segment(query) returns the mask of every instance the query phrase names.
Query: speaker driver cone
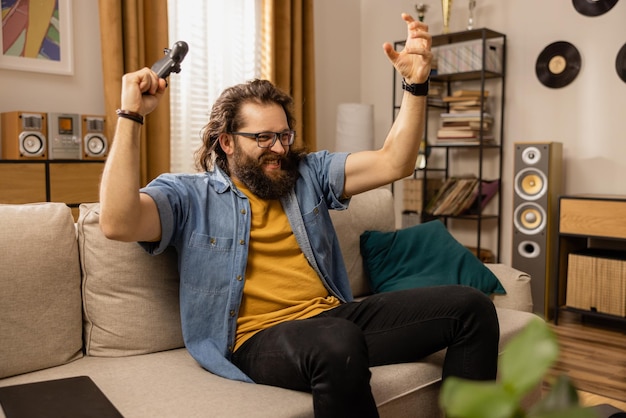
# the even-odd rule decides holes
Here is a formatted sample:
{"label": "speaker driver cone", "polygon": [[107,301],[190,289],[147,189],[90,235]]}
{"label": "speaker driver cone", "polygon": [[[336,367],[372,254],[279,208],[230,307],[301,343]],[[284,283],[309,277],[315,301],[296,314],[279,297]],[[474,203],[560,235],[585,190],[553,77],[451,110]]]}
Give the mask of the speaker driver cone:
{"label": "speaker driver cone", "polygon": [[542,232],[545,228],[547,220],[546,211],[539,205],[532,202],[528,202],[520,205],[514,210],[514,226],[521,232],[528,235],[534,235]]}
{"label": "speaker driver cone", "polygon": [[515,178],[515,186],[514,186],[516,194],[525,200],[529,200],[533,201],[542,197],[547,192],[547,179],[544,173],[534,168],[527,168],[518,172]]}
{"label": "speaker driver cone", "polygon": [[35,157],[43,154],[45,149],[45,139],[40,133],[36,132],[32,132],[24,131],[19,135],[19,139],[20,153],[25,156]]}
{"label": "speaker driver cone", "polygon": [[533,165],[537,163],[541,160],[541,152],[538,148],[533,146],[529,146],[522,151],[522,153],[521,157],[523,162],[528,165]]}
{"label": "speaker driver cone", "polygon": [[102,156],[106,152],[107,146],[106,140],[102,136],[94,134],[90,134],[85,137],[85,151],[88,156],[95,157]]}

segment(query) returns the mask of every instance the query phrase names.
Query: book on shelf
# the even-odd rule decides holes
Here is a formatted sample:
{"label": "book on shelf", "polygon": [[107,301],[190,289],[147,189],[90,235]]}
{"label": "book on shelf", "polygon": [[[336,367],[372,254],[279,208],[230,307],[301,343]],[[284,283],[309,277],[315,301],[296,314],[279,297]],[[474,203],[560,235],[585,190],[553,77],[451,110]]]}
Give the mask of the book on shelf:
{"label": "book on shelf", "polygon": [[481,101],[480,97],[474,98],[460,97],[456,97],[446,96],[441,99],[445,102],[449,103],[451,107],[455,106],[481,105]]}
{"label": "book on shelf", "polygon": [[436,216],[455,216],[460,214],[462,209],[466,204],[467,199],[471,195],[478,180],[472,177],[473,178],[460,178],[456,180],[454,185],[446,197],[437,205],[432,214]]}
{"label": "book on shelf", "polygon": [[[455,91],[450,95],[453,97],[459,97],[476,96],[480,96],[481,94],[481,90],[465,89],[460,89]],[[483,96],[487,97],[489,94],[489,90],[482,90]]]}
{"label": "book on shelf", "polygon": [[[494,180],[482,180],[480,183],[480,188],[475,190],[474,196],[469,206],[464,210],[469,214],[478,214],[482,212],[482,211],[498,192],[500,187],[500,179]],[[480,199],[477,198],[480,192]],[[480,202],[480,208],[479,205],[479,200]]]}
{"label": "book on shelf", "polygon": [[435,145],[456,146],[465,146],[472,145],[470,146],[487,145],[496,145],[495,138],[491,135],[483,135],[482,139],[477,137],[467,138],[437,138]]}
{"label": "book on shelf", "polygon": [[473,138],[478,139],[480,136],[480,131],[471,129],[470,128],[466,129],[460,129],[442,128],[437,131],[437,139],[441,139],[464,138]]}
{"label": "book on shelf", "polygon": [[465,201],[474,188],[474,184],[478,180],[474,177],[451,177],[446,179],[440,190],[428,204],[425,210],[425,212],[435,216],[457,215],[460,207],[465,205]]}
{"label": "book on shelf", "polygon": [[[499,189],[500,180],[479,180],[475,177],[451,177],[446,180],[438,192],[428,203],[424,212],[434,216],[458,216],[466,214],[479,214],[497,193]],[[479,198],[480,194],[480,208],[478,204]]]}
{"label": "book on shelf", "polygon": [[[440,114],[441,121],[458,121],[462,120],[469,121],[481,121],[481,111],[472,111],[470,112],[444,112]],[[487,112],[483,112],[482,117],[483,121],[493,122],[493,116]]]}
{"label": "book on shelf", "polygon": [[[462,105],[464,106],[449,106],[449,112],[452,113],[460,113],[475,112],[479,112],[481,109],[480,105],[466,105],[468,106]],[[487,111],[487,107],[485,104],[483,107],[483,111]]]}

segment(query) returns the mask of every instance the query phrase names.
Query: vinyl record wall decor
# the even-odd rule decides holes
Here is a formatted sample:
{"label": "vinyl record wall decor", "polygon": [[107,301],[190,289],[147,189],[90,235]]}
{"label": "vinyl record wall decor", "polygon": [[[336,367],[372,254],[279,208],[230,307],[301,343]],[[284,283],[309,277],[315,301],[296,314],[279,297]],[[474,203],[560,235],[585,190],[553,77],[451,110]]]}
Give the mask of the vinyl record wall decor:
{"label": "vinyl record wall decor", "polygon": [[592,17],[601,15],[606,13],[614,7],[618,0],[572,0],[574,8],[582,15]]}
{"label": "vinyl record wall decor", "polygon": [[[581,65],[581,55],[575,46],[568,42],[562,41],[552,43],[545,47],[539,55],[536,62],[536,75],[540,82],[547,87],[554,88],[561,88],[571,83],[577,76],[580,71]],[[619,0],[572,0],[573,7],[582,15],[590,17],[600,16],[608,12],[616,5]],[[615,62],[616,71],[621,80],[626,82],[626,44],[624,44],[617,54]]]}
{"label": "vinyl record wall decor", "polygon": [[544,48],[537,58],[535,70],[537,77],[542,84],[551,88],[559,88],[564,87],[571,83],[579,73],[581,66],[581,55],[574,45],[565,41],[559,41],[550,44]]}
{"label": "vinyl record wall decor", "polygon": [[617,74],[621,79],[622,81],[626,82],[626,42],[621,48],[618,53],[616,59],[615,65]]}

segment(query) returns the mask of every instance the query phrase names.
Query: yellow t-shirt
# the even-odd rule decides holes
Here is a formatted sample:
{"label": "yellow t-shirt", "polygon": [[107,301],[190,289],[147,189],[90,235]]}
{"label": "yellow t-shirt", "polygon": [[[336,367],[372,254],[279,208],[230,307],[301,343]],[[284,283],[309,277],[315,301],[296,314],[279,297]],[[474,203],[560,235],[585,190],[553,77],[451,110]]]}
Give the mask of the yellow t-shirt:
{"label": "yellow t-shirt", "polygon": [[257,332],[285,321],[309,318],[340,304],[340,301],[329,293],[315,271],[309,264],[296,241],[287,217],[279,200],[264,200],[259,198],[238,182],[234,183],[249,199],[252,213],[251,220],[251,230],[243,296],[238,318],[235,350]]}

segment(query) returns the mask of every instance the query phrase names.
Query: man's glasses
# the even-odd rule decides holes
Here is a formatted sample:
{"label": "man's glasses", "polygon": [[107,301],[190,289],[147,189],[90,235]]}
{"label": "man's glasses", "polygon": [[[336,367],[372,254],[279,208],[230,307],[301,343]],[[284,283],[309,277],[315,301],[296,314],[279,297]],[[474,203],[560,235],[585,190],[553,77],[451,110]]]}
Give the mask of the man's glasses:
{"label": "man's glasses", "polygon": [[243,136],[252,139],[256,139],[258,147],[263,148],[271,148],[275,144],[278,139],[283,146],[288,146],[293,144],[295,139],[295,130],[286,130],[281,132],[260,132],[256,133],[236,132],[230,132],[230,134]]}

